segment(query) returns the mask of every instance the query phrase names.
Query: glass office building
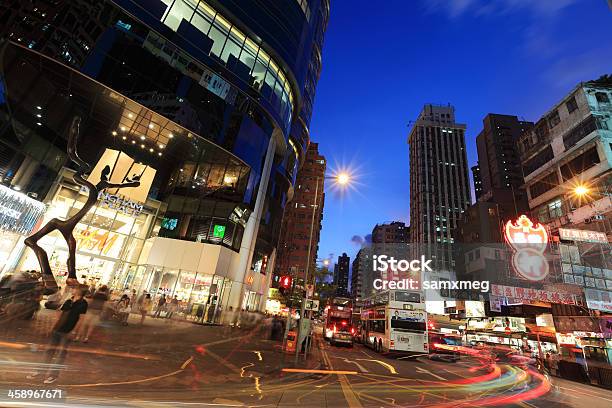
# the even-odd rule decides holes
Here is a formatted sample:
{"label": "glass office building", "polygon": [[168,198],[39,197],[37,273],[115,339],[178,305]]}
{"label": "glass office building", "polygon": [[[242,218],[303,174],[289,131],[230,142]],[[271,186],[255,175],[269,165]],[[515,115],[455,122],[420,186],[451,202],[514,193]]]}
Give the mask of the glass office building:
{"label": "glass office building", "polygon": [[[39,4],[19,2],[0,4],[0,33],[2,37],[0,97],[0,184],[32,200],[47,204],[43,222],[54,217],[65,218],[78,211],[86,196],[71,179],[74,166],[65,155],[68,126],[75,115],[83,118],[78,151],[92,166],[114,158],[111,164],[126,160],[147,174],[144,196],[133,200],[127,191],[108,191],[77,227],[79,274],[116,287],[169,293],[198,302],[217,302],[222,307],[263,309],[273,265],[283,209],[292,196],[295,175],[309,142],[308,129],[316,85],[321,67],[321,48],[329,11],[328,1],[284,1],[281,8],[273,0],[238,5],[231,1],[165,0],[69,1],[58,0]],[[49,253],[58,280],[65,274],[66,243],[51,234],[41,243]],[[11,252],[22,252],[12,269],[37,267],[31,252],[16,242]]]}

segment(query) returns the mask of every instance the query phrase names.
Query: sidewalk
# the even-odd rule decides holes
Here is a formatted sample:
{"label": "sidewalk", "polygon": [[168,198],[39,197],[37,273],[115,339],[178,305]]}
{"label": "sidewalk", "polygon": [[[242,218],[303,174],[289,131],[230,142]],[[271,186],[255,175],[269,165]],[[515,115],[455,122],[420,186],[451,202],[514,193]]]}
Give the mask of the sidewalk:
{"label": "sidewalk", "polygon": [[[105,322],[96,328],[88,343],[71,342],[63,371],[57,384],[61,386],[87,386],[91,384],[142,381],[145,386],[149,378],[168,376],[164,381],[164,386],[187,387],[193,383],[194,377],[207,384],[231,381],[244,381],[244,361],[253,361],[246,366],[260,375],[284,377],[283,368],[296,368],[309,369],[318,368],[321,360],[320,352],[314,344],[306,362],[301,356],[297,364],[294,363],[294,355],[282,352],[282,342],[267,340],[262,323],[252,330],[195,324],[189,321],[175,321],[148,317],[143,326],[139,325],[140,315],[131,314],[127,326]],[[43,362],[49,334],[59,314],[55,311],[41,310],[34,321],[15,321],[0,328],[0,363],[4,367],[0,372],[0,383],[27,385],[26,375]]]}

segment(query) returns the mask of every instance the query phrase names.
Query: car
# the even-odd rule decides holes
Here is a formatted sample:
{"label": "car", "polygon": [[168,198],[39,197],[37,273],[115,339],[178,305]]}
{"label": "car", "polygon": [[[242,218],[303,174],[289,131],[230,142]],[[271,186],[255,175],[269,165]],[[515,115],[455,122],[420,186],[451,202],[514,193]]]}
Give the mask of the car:
{"label": "car", "polygon": [[435,333],[429,332],[429,348],[430,352],[429,357],[432,360],[456,362],[460,359],[460,349],[462,345],[461,337],[457,336],[449,335],[442,333]]}
{"label": "car", "polygon": [[353,341],[354,343],[353,335],[350,331],[346,330],[340,331],[334,331],[331,336],[329,340],[331,345],[345,345],[349,347],[353,347]]}

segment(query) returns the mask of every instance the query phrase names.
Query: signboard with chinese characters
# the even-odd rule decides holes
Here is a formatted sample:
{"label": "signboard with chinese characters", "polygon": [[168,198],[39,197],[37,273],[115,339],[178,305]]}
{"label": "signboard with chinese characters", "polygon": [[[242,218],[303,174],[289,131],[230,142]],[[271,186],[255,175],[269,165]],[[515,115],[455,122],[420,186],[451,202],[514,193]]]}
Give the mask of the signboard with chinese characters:
{"label": "signboard with chinese characters", "polygon": [[549,272],[549,266],[547,261],[543,254],[547,247],[548,243],[548,234],[544,226],[538,223],[534,224],[527,216],[521,215],[515,222],[509,221],[506,223],[504,233],[506,242],[513,248],[512,265],[515,272],[525,279],[532,281],[540,281],[546,278]]}
{"label": "signboard with chinese characters", "polygon": [[565,333],[578,331],[595,332],[599,331],[599,323],[598,319],[590,316],[554,316],[553,318],[556,331],[558,332]]}
{"label": "signboard with chinese characters", "polygon": [[591,309],[599,310],[607,312],[612,312],[612,292],[610,291],[585,288],[585,295],[587,306]]}
{"label": "signboard with chinese characters", "polygon": [[560,228],[558,228],[560,240],[576,241],[596,243],[608,243],[607,235],[602,232],[583,230]]}
{"label": "signboard with chinese characters", "polygon": [[[491,295],[508,298],[508,304],[515,303],[528,303],[535,301],[551,303],[568,304],[576,304],[574,295],[572,293],[562,292],[554,292],[530,288],[515,287],[493,284],[491,287]],[[518,300],[518,302],[510,301],[511,300]]]}

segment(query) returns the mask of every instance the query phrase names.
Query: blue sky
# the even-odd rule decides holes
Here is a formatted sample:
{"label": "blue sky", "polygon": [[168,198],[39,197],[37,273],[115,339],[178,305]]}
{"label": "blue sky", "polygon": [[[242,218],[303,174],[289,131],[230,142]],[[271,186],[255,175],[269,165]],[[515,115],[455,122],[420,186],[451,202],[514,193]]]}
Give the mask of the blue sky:
{"label": "blue sky", "polygon": [[326,187],[326,198],[319,258],[336,257],[344,251],[353,257],[359,247],[358,242],[378,223],[395,220],[409,221],[409,169],[407,137],[410,121],[416,118],[424,103],[452,103],[456,108],[457,121],[467,124],[466,140],[470,167],[476,162],[475,138],[482,126],[482,119],[488,112],[510,114],[535,121],[580,81],[593,79],[604,73],[612,73],[612,13],[605,0],[385,0],[380,2],[335,0],[331,5],[331,15],[324,46],[323,71],[318,85],[310,136],[328,160],[328,170],[351,167],[357,178],[356,188],[341,194]]}

